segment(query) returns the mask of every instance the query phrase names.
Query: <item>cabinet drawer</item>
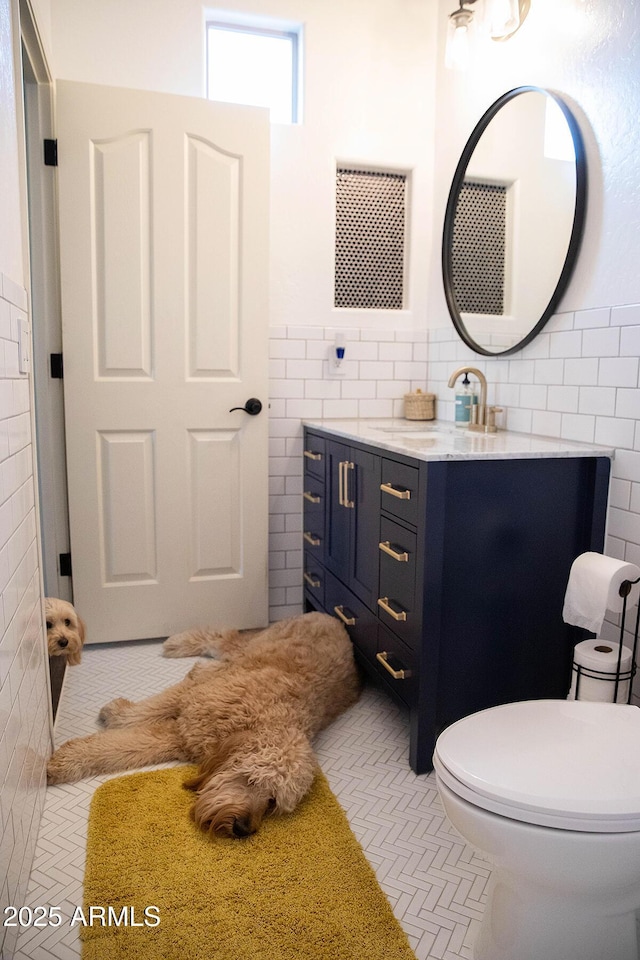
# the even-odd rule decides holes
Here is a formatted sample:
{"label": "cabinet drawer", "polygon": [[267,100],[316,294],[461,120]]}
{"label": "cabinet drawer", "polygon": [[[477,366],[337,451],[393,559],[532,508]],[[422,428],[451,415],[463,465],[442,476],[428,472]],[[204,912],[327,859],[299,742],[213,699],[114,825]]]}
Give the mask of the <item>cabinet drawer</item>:
{"label": "cabinet drawer", "polygon": [[418,517],[418,485],[419,469],[382,458],[382,468],[380,502],[383,510],[413,525],[417,525]]}
{"label": "cabinet drawer", "polygon": [[405,528],[381,516],[379,554],[379,578],[378,615],[382,622],[390,628],[408,644],[414,646],[417,642],[419,631],[419,612],[416,608],[416,535]]}
{"label": "cabinet drawer", "polygon": [[305,433],[303,457],[305,473],[323,480],[325,475],[325,459],[326,461],[325,439],[313,434]]}
{"label": "cabinet drawer", "polygon": [[379,625],[376,655],[376,671],[388,689],[405,704],[410,707],[417,701],[419,659],[415,651],[411,650],[402,640],[383,627]]}
{"label": "cabinet drawer", "polygon": [[324,534],[321,526],[311,526],[303,528],[303,549],[313,556],[317,561],[322,562],[324,557]]}
{"label": "cabinet drawer", "polygon": [[312,596],[315,602],[321,606],[324,606],[325,598],[325,574],[324,567],[310,551],[305,551],[303,563],[303,587],[305,591]]}
{"label": "cabinet drawer", "polygon": [[305,473],[303,487],[303,510],[304,522],[303,526],[305,530],[314,529],[319,532],[324,530],[325,502],[325,487],[324,482],[312,476]]}
{"label": "cabinet drawer", "polygon": [[325,608],[328,613],[335,616],[343,622],[356,648],[372,667],[375,663],[375,658],[377,650],[377,634],[378,626],[377,619],[367,606],[363,603],[336,578],[327,572],[325,588]]}

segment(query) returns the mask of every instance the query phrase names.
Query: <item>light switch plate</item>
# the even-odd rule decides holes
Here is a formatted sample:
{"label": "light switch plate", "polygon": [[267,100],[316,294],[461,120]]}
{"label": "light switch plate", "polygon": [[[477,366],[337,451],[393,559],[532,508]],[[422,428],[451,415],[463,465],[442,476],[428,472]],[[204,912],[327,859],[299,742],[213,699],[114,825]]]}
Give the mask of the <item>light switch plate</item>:
{"label": "light switch plate", "polygon": [[333,346],[329,349],[326,361],[325,376],[329,378],[344,378],[346,375],[345,361],[343,360],[340,364],[336,364],[335,359],[335,350]]}

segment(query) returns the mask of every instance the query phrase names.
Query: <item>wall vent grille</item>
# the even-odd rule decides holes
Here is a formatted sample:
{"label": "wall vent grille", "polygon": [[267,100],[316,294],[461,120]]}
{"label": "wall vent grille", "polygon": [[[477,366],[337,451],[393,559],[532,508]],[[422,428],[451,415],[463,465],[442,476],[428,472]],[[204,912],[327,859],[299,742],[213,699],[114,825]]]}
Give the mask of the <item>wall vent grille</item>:
{"label": "wall vent grille", "polygon": [[406,223],[406,175],[379,171],[370,171],[338,167],[336,181],[336,225],[334,306],[339,308],[400,310],[404,307],[405,245]]}
{"label": "wall vent grille", "polygon": [[460,191],[454,221],[453,235],[452,280],[455,299],[460,312],[499,315],[504,315],[507,194],[507,187],[502,185],[465,181]]}

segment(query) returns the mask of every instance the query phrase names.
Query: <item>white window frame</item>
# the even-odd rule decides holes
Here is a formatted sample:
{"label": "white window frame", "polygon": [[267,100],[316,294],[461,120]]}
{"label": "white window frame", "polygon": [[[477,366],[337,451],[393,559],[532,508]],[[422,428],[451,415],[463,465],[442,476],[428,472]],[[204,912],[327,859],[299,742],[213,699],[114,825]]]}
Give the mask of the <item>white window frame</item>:
{"label": "white window frame", "polygon": [[302,25],[287,21],[277,21],[271,18],[255,17],[218,10],[207,10],[205,14],[205,95],[208,96],[209,84],[209,30],[214,29],[259,36],[280,38],[289,40],[291,44],[292,62],[291,119],[285,122],[292,124],[302,123],[301,96],[302,70]]}

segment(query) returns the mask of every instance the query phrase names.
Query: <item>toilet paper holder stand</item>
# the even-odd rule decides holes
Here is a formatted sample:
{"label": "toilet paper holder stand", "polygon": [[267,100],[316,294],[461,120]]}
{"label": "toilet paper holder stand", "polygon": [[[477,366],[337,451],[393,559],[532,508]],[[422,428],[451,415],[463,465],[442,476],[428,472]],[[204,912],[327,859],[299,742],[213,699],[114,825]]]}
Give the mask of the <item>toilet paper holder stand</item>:
{"label": "toilet paper holder stand", "polygon": [[640,582],[640,578],[632,581],[626,579],[620,584],[619,593],[623,600],[623,604],[620,623],[620,633],[617,665],[615,673],[594,670],[590,667],[586,668],[574,662],[572,668],[576,675],[575,700],[579,699],[579,692],[580,682],[582,674],[604,681],[614,683],[612,703],[617,703],[618,691],[621,682],[629,681],[628,692],[626,703],[629,704],[631,700],[633,678],[636,672],[637,666],[636,662],[639,630],[640,630],[640,603],[638,604],[633,635],[632,655],[631,662],[628,668],[622,671],[622,657],[627,609],[627,601],[633,586]]}

